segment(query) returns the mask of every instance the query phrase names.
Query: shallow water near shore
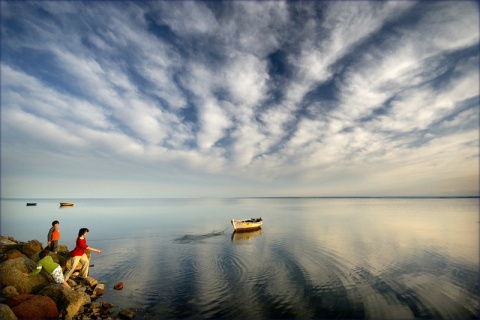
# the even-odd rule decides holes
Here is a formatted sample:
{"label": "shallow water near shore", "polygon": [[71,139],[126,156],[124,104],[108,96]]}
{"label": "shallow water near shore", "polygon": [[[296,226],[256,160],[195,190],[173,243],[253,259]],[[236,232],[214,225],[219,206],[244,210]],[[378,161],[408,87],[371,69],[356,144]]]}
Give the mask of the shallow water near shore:
{"label": "shallow water near shore", "polygon": [[[79,227],[91,229],[86,242],[92,247],[102,249],[102,254],[92,253],[90,275],[106,284],[107,292],[99,301],[108,301],[122,308],[136,308],[136,318],[427,318],[479,318],[479,198],[259,198],[248,199],[1,199],[1,235],[13,237],[21,241],[37,239],[46,244],[47,232],[53,220],[60,220],[61,242],[73,250]],[[246,233],[234,233],[229,219],[263,217],[264,224],[262,230]],[[59,201],[76,202],[72,208],[59,208]],[[119,291],[113,290],[113,286],[122,280],[125,289]],[[27,207],[25,202],[38,202],[37,206]]]}

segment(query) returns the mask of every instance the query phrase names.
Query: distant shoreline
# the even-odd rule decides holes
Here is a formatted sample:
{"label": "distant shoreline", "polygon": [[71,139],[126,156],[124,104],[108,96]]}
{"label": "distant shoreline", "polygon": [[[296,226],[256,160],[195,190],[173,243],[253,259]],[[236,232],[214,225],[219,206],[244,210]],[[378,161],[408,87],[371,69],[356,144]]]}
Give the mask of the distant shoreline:
{"label": "distant shoreline", "polygon": [[0,200],[23,200],[27,201],[34,200],[45,200],[58,201],[62,199],[77,200],[198,200],[219,199],[223,200],[246,199],[480,199],[480,195],[478,196],[262,196],[230,197],[186,197],[184,198],[180,197],[172,198],[174,197],[157,198],[153,197],[141,198],[129,198],[125,197],[113,198],[108,197],[100,198],[81,197],[77,198],[70,197],[62,198],[37,198],[33,197],[27,198],[23,197],[19,198],[5,197],[7,198],[0,197]]}
{"label": "distant shoreline", "polygon": [[[305,198],[306,199],[445,199],[468,198],[480,198],[480,196],[312,196],[310,197],[245,197],[242,199],[263,199],[261,198],[268,199],[282,198],[291,199],[297,199],[295,198],[301,199]],[[239,199],[241,198],[236,198]]]}

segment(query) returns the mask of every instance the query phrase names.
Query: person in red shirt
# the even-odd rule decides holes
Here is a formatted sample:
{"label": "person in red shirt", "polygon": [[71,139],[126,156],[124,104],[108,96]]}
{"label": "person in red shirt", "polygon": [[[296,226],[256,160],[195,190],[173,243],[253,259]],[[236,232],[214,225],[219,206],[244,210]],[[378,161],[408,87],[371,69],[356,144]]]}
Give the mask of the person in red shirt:
{"label": "person in red shirt", "polygon": [[85,250],[93,251],[98,253],[102,253],[102,250],[90,247],[88,245],[85,238],[89,231],[87,228],[81,228],[79,231],[78,237],[76,241],[76,246],[71,252],[71,257],[72,261],[71,266],[65,274],[64,277],[66,282],[68,280],[74,271],[80,261],[82,265],[79,276],[81,279],[85,279],[88,275],[89,267],[89,260],[85,252]]}

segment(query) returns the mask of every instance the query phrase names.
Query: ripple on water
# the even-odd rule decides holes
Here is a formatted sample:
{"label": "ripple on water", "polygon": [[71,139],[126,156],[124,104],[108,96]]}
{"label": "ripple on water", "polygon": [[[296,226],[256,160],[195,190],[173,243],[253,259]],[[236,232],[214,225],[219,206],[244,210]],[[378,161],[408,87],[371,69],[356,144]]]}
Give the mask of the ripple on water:
{"label": "ripple on water", "polygon": [[[130,296],[124,291],[126,303],[144,305],[144,315],[153,315],[157,317],[236,318],[410,318],[416,317],[463,318],[478,315],[475,290],[479,289],[470,283],[472,279],[478,280],[478,274],[461,263],[456,264],[437,250],[416,251],[412,248],[384,247],[381,251],[377,245],[373,250],[364,244],[358,248],[345,247],[345,243],[319,242],[306,240],[302,237],[290,238],[285,236],[269,238],[268,230],[254,237],[232,238],[228,235],[197,238],[180,237],[161,248],[160,254],[152,255],[156,247],[147,245],[134,255],[133,261],[121,256],[112,259],[118,267],[117,276],[124,277],[130,289],[134,288],[134,293]],[[390,248],[393,252],[386,255]]]}

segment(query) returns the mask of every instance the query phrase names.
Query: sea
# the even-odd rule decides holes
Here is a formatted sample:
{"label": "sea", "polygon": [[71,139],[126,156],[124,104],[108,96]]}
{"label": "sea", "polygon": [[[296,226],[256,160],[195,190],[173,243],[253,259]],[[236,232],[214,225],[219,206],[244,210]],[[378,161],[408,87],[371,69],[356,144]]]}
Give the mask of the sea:
{"label": "sea", "polygon": [[[102,254],[92,253],[90,276],[106,284],[106,293],[97,300],[113,303],[116,309],[130,309],[136,312],[136,319],[178,318],[282,318],[361,319],[365,318],[400,319],[424,318],[431,319],[466,319],[479,317],[479,198],[231,198],[227,199],[1,199],[1,236],[11,236],[20,241],[38,240],[46,245],[48,231],[53,220],[60,221],[61,243],[73,250],[79,228],[85,227],[90,230],[86,239],[89,246],[102,250]],[[263,229],[245,233],[234,233],[230,219],[259,218],[263,219]],[[73,207],[59,207],[59,201],[76,203]],[[124,282],[124,290],[113,290],[114,284]],[[26,202],[37,202],[37,206],[26,206]]]}

